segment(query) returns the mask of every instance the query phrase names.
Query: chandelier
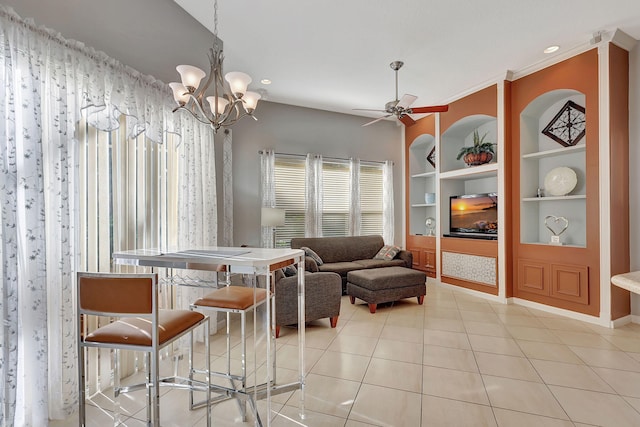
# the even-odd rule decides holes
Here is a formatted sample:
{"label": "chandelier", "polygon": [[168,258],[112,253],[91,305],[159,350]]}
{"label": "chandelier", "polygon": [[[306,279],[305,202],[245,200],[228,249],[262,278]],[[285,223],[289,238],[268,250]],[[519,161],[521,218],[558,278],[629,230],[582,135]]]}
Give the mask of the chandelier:
{"label": "chandelier", "polygon": [[[210,70],[209,76],[204,85],[200,85],[201,80],[207,75],[204,71],[196,67],[188,65],[178,65],[176,69],[180,75],[182,83],[173,82],[169,84],[173,92],[174,99],[179,105],[172,111],[186,110],[199,121],[212,126],[215,134],[220,128],[229,127],[245,116],[249,116],[257,120],[253,113],[261,96],[258,92],[246,91],[252,80],[250,76],[242,72],[235,71],[227,73],[223,78],[223,62],[224,58],[222,44],[218,37],[218,7],[217,0],[214,0],[214,46],[209,50]],[[205,96],[210,86],[213,92],[212,96]]]}

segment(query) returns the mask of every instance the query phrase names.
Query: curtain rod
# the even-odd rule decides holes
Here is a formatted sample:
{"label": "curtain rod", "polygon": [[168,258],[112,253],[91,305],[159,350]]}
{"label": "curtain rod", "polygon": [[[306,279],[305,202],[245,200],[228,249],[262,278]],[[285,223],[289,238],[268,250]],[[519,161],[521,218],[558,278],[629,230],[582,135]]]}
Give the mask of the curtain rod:
{"label": "curtain rod", "polygon": [[[303,154],[285,153],[274,152],[274,154],[279,156],[296,157],[306,158],[307,155]],[[340,158],[336,157],[332,157],[323,156],[322,155],[323,159],[331,160],[348,161],[351,159]],[[360,159],[361,162],[367,163],[371,163],[384,164],[385,162],[386,161],[364,160]],[[262,150],[258,150],[258,154],[262,155],[265,152]],[[391,162],[392,166],[395,163]]]}
{"label": "curtain rod", "polygon": [[104,51],[99,51],[80,42],[73,39],[66,39],[58,32],[45,26],[38,26],[32,18],[23,18],[15,12],[13,8],[9,6],[0,5],[0,17],[25,28],[33,33],[50,40],[64,48],[69,49],[94,61],[99,62],[104,65],[117,72],[121,72],[134,79],[163,92],[169,94],[167,85],[163,82],[150,75],[144,74],[108,55]]}

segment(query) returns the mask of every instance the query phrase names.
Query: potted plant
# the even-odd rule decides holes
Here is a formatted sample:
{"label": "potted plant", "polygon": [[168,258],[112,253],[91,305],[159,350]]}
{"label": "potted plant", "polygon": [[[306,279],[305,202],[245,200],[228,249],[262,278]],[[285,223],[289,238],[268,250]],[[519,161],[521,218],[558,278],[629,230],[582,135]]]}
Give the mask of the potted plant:
{"label": "potted plant", "polygon": [[476,129],[473,134],[473,145],[461,147],[456,159],[459,160],[463,158],[464,162],[469,166],[475,166],[487,163],[491,161],[495,153],[494,150],[494,143],[485,141],[486,133],[481,137],[480,136],[478,130]]}

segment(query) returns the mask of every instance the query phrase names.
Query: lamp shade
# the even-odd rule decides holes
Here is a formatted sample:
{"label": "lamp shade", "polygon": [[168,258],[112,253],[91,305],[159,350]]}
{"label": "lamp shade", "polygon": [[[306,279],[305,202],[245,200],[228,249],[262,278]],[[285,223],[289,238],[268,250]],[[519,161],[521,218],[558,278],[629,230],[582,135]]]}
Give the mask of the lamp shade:
{"label": "lamp shade", "polygon": [[243,104],[245,110],[249,113],[253,112],[255,109],[257,105],[258,101],[261,97],[259,93],[251,91],[247,91],[243,97],[242,100],[244,101]]}
{"label": "lamp shade", "polygon": [[[228,100],[222,97],[218,97],[217,100],[217,113],[218,115],[222,114],[225,110],[225,108],[229,102]],[[212,114],[216,114],[215,106],[216,104],[216,97],[212,96],[209,96],[205,98],[209,103],[211,110]]]}
{"label": "lamp shade", "polygon": [[247,90],[248,85],[250,84],[252,80],[250,76],[243,72],[233,71],[235,72],[230,72],[225,75],[225,78],[229,84],[232,93],[238,98],[242,98]]}
{"label": "lamp shade", "polygon": [[176,69],[180,75],[182,80],[182,84],[191,92],[195,91],[198,87],[201,80],[207,75],[204,71],[196,67],[188,65],[180,65],[176,67]]}
{"label": "lamp shade", "polygon": [[182,83],[173,82],[168,84],[172,90],[174,98],[176,102],[180,105],[182,105],[189,101],[189,97],[188,92]]}
{"label": "lamp shade", "polygon": [[281,226],[285,224],[285,210],[276,208],[263,207],[261,213],[261,226]]}

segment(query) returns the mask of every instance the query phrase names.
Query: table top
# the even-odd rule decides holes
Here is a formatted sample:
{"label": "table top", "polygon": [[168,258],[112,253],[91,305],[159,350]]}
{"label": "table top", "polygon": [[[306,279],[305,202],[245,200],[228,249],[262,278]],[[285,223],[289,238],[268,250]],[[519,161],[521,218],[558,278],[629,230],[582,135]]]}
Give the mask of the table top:
{"label": "table top", "polygon": [[630,291],[634,293],[640,294],[640,271],[631,272],[615,275],[611,278],[611,282],[615,285],[622,288]]}
{"label": "table top", "polygon": [[173,268],[208,270],[214,271],[221,265],[229,266],[230,272],[249,273],[267,273],[270,266],[289,261],[293,263],[303,261],[304,251],[299,249],[279,248],[217,247],[170,248],[166,250],[152,249],[142,249],[114,252],[113,257],[115,264],[121,264],[143,266]]}

